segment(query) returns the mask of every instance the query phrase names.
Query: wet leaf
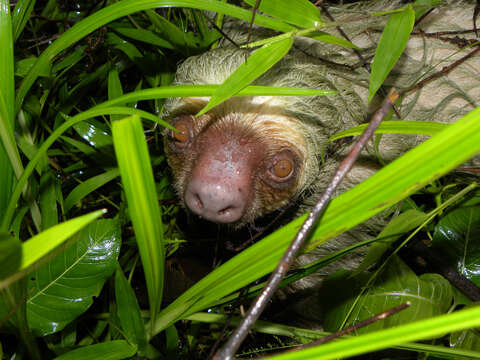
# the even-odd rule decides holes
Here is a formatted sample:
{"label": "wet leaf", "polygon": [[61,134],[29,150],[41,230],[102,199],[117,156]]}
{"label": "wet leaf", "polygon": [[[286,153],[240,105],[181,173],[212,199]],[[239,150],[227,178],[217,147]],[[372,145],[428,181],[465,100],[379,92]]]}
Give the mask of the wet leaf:
{"label": "wet leaf", "polygon": [[93,301],[93,297],[99,294],[105,281],[114,271],[120,247],[120,232],[117,220],[106,219],[96,221],[75,235],[79,239],[60,255],[30,274],[28,281],[27,288],[30,292],[27,301],[27,319],[31,330],[37,335],[44,335],[53,333],[62,329],[69,323],[86,311]]}
{"label": "wet leaf", "polygon": [[[450,306],[453,298],[453,292],[447,280],[436,274],[424,274],[418,277],[410,268],[397,258],[393,258],[386,269],[375,283],[359,300],[348,319],[346,327],[409,301],[411,306],[397,314],[358,330],[359,334],[387,328],[442,314],[446,312]],[[353,303],[353,299],[365,280],[364,273],[358,278],[348,278],[349,273],[345,273],[342,277],[335,279],[333,284],[338,289],[330,295],[334,297],[335,301],[321,300],[332,307],[328,310],[324,325],[326,330],[331,331],[338,330],[348,313]]]}
{"label": "wet leaf", "polygon": [[458,272],[474,282],[475,284],[480,285],[480,206],[472,206],[470,207],[464,207],[456,209],[449,213],[440,220],[435,229],[432,245],[442,256],[449,260],[449,264],[456,268]]}

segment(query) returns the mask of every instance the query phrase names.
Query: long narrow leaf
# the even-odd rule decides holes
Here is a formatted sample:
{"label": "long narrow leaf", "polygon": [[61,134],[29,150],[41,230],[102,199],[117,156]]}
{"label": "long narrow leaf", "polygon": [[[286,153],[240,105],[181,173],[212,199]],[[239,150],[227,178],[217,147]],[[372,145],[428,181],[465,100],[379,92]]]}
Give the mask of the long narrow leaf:
{"label": "long narrow leaf", "polygon": [[9,11],[10,1],[6,0],[0,0],[0,100],[0,137],[3,147],[0,143],[0,190],[0,216],[4,215],[7,204],[8,204],[14,182],[14,175],[12,165],[15,165],[18,177],[23,169],[13,136],[14,122],[14,67],[12,25]]}
{"label": "long narrow leaf", "polygon": [[160,308],[162,298],[165,251],[163,241],[163,227],[150,159],[142,125],[138,115],[125,119],[113,122],[112,131],[115,151],[127,200],[129,212],[135,232],[145,275],[149,297],[151,318],[155,318]]}
{"label": "long narrow leaf", "polygon": [[19,0],[16,4],[13,13],[13,39],[16,41],[23,30],[28,20],[36,2],[36,0]]}
{"label": "long narrow leaf", "polygon": [[412,323],[347,339],[343,341],[338,341],[301,351],[274,356],[271,359],[289,359],[289,360],[310,358],[320,360],[325,360],[343,358],[383,349],[407,342],[422,340],[442,335],[454,331],[476,327],[480,326],[480,307],[473,308]]}
{"label": "long narrow leaf", "polygon": [[[375,132],[377,134],[404,134],[427,135],[433,136],[446,128],[450,125],[436,122],[412,121],[405,120],[403,121],[383,121]],[[329,142],[342,138],[350,136],[359,135],[364,131],[368,124],[363,124],[337,133],[328,139]]]}
{"label": "long narrow leaf", "polygon": [[238,67],[213,94],[208,103],[196,116],[200,116],[209,110],[237,93],[264,73],[285,56],[290,49],[293,43],[293,38],[288,38],[271,44],[266,45],[252,53],[248,60]]}
{"label": "long narrow leaf", "polygon": [[[262,0],[259,4],[259,10],[274,17],[278,18],[288,23],[304,28],[311,28],[323,23],[320,14],[319,9],[307,0],[297,0],[293,6],[291,0]],[[243,0],[251,6],[255,6],[257,0]]]}
{"label": "long narrow leaf", "polygon": [[371,73],[369,89],[369,103],[397,61],[402,53],[407,43],[415,21],[415,13],[410,5],[407,5],[404,11],[391,15],[384,29],[375,53],[371,68]]}

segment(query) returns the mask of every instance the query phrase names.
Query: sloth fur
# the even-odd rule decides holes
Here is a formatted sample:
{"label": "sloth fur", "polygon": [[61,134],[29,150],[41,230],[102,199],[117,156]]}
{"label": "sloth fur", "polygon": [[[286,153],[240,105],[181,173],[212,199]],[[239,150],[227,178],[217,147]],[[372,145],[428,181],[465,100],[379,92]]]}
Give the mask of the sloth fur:
{"label": "sloth fur", "polygon": [[[181,123],[188,139],[179,141],[172,132],[166,135],[166,153],[175,178],[174,185],[183,205],[199,215],[213,221],[241,227],[268,213],[286,206],[293,197],[301,201],[300,214],[311,207],[325,187],[348,148],[326,143],[333,134],[367,121],[376,104],[367,106],[369,73],[364,67],[356,65],[360,60],[350,49],[299,38],[290,53],[253,84],[259,85],[328,89],[338,91],[337,95],[311,97],[277,96],[233,97],[199,118],[192,117],[208,102],[208,98],[170,99],[166,104],[167,118],[176,126]],[[411,88],[420,80],[451,64],[472,50],[462,48],[465,44],[459,46],[458,36],[468,40],[474,39],[474,32],[435,39],[417,33],[421,29],[424,33],[472,29],[473,3],[452,1],[434,10],[415,28],[404,53],[385,83],[386,88],[393,86],[400,91]],[[397,109],[402,120],[453,122],[480,105],[480,56],[476,55],[461,64],[452,71],[405,97]],[[179,66],[174,84],[221,84],[245,59],[245,51],[226,44],[220,48],[187,59]],[[338,189],[339,193],[352,187],[371,175],[381,167],[381,162],[388,163],[425,139],[421,136],[391,134],[382,136],[378,154],[374,153],[372,144],[364,153]],[[351,231],[329,241],[315,251],[300,258],[299,263],[306,263],[321,255],[325,255],[358,241],[365,240],[377,234],[387,221],[379,215]],[[368,21],[363,20],[342,25],[352,42],[361,48],[364,58],[371,59],[387,17],[370,17]],[[233,216],[222,218],[203,212],[210,201],[223,201],[224,197],[235,191],[236,185],[250,187],[241,201],[241,211]],[[374,1],[328,9],[337,21],[368,12],[392,9],[400,6],[399,2],[382,2]],[[335,268],[355,268],[364,254],[358,252],[322,269],[322,273],[301,282],[297,287],[309,287]],[[279,162],[277,155],[293,166],[287,180],[278,182],[272,180],[272,170]],[[209,195],[217,190],[221,193],[209,200],[187,198],[193,181],[197,192],[204,185]],[[228,31],[237,40],[245,39],[245,27],[234,22]],[[243,180],[231,180],[232,173],[242,173]],[[247,153],[254,154],[238,166],[236,158],[248,157]],[[232,202],[238,202],[243,193],[233,195]],[[231,167],[231,173],[226,174],[224,169]],[[383,98],[378,94],[376,105]],[[222,146],[229,148],[223,153]]]}

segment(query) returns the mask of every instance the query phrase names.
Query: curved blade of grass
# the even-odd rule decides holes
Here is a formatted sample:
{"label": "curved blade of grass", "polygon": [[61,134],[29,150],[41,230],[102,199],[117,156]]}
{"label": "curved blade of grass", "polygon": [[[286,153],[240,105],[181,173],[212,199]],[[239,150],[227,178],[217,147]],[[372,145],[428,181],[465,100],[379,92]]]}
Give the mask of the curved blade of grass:
{"label": "curved blade of grass", "polygon": [[151,318],[155,318],[160,309],[162,298],[165,251],[163,237],[163,227],[156,189],[147,145],[142,125],[139,116],[132,117],[112,122],[112,135],[117,160],[127,200],[129,213],[133,225],[145,275],[149,299]]}
{"label": "curved blade of grass", "polygon": [[[297,338],[310,339],[314,340],[331,334],[323,331],[295,327],[266,321],[258,320],[253,327],[255,331],[267,334]],[[480,352],[456,348],[450,348],[438,345],[432,345],[417,343],[404,343],[399,345],[394,346],[394,348],[405,350],[420,352],[427,352],[431,354],[446,357],[459,357],[469,359],[480,359]],[[232,317],[226,314],[204,313],[196,313],[187,317],[188,320],[206,323],[210,323],[225,324],[229,318],[229,326],[234,327],[240,323],[241,318],[237,317]],[[344,336],[345,339],[350,336]]]}
{"label": "curved blade of grass", "polygon": [[23,30],[28,20],[36,2],[36,0],[18,0],[13,11],[13,38],[15,42]]}
{"label": "curved blade of grass", "polygon": [[70,193],[65,200],[64,205],[65,214],[78,202],[92,192],[114,179],[120,175],[120,170],[116,168],[108,170],[103,173],[96,176],[90,178],[84,182],[75,187]]}
{"label": "curved blade of grass", "polygon": [[[321,222],[313,234],[307,251],[327,240],[344,232],[396,203],[473,156],[480,152],[480,107],[467,115],[459,121],[396,160],[359,185],[335,198],[326,211]],[[149,324],[153,329],[154,335],[179,319],[210,306],[219,299],[248,284],[273,270],[289,244],[305,219],[304,215],[248,248],[215,270],[197,283],[160,313],[156,323]]]}
{"label": "curved blade of grass", "polygon": [[318,41],[337,45],[347,48],[352,48],[360,50],[361,49],[349,41],[339,37],[337,37],[322,31],[316,31],[305,35],[307,36]]}
{"label": "curved blade of grass", "polygon": [[1,229],[8,229],[12,220],[14,212],[17,206],[22,190],[26,184],[28,179],[47,151],[50,146],[67,130],[74,125],[80,122],[96,116],[114,114],[121,114],[126,115],[133,114],[137,114],[142,117],[154,121],[159,122],[158,117],[147,112],[131,108],[123,107],[104,107],[100,108],[96,107],[79,114],[71,118],[57,128],[42,144],[31,160],[28,164],[18,180],[10,199],[5,215],[2,220]]}
{"label": "curved blade of grass", "polygon": [[308,358],[320,360],[325,360],[343,358],[383,349],[407,342],[422,340],[444,335],[445,334],[451,332],[480,326],[480,307],[476,307],[458,311],[457,312],[407,324],[384,330],[346,339],[347,340],[337,341],[300,351],[287,353],[271,357],[273,359],[304,359]]}
{"label": "curved blade of grass", "polygon": [[[175,86],[167,86],[156,88],[144,89],[128,93],[115,99],[110,100],[96,106],[95,108],[100,108],[112,106],[125,103],[133,103],[138,101],[172,97],[199,97],[212,96],[220,87],[220,85],[177,85]],[[269,86],[254,86],[250,85],[239,91],[235,96],[310,96],[333,95],[337,93],[336,91],[328,90],[300,88],[277,87]]]}
{"label": "curved blade of grass", "polygon": [[402,53],[407,43],[415,21],[415,13],[410,5],[407,5],[403,11],[391,15],[384,29],[377,47],[371,67],[371,74],[369,88],[369,97],[368,102],[370,102],[397,61]]}
{"label": "curved blade of grass", "polygon": [[[311,28],[323,23],[321,18],[319,9],[310,2],[306,0],[297,0],[293,5],[291,0],[262,0],[259,5],[258,10],[291,24],[304,28]],[[255,6],[256,0],[243,0],[251,6]]]}
{"label": "curved blade of grass", "polygon": [[212,95],[208,103],[196,116],[200,116],[237,93],[263,74],[286,55],[290,49],[293,43],[293,38],[287,38],[280,41],[266,45],[252,53],[245,62],[238,67]]}
{"label": "curved blade of grass", "polygon": [[[185,7],[216,12],[229,15],[249,22],[251,18],[251,13],[247,10],[215,0],[123,0],[104,8],[77,23],[63,34],[44,51],[23,81],[18,89],[15,104],[15,113],[18,112],[28,91],[42,70],[48,67],[59,53],[90,33],[110,22],[127,15],[140,11],[152,8],[167,7]],[[255,24],[280,31],[289,31],[295,28],[278,20],[257,14],[255,18]]]}
{"label": "curved blade of grass", "polygon": [[[404,120],[400,121],[383,121],[375,132],[375,134],[402,134],[425,135],[433,136],[447,128],[451,124],[437,123],[439,122],[416,121],[411,121]],[[329,142],[345,137],[359,135],[364,131],[368,124],[363,124],[337,133],[328,139]]]}
{"label": "curved blade of grass", "polygon": [[11,190],[15,182],[14,175],[14,170],[18,177],[23,170],[21,161],[13,134],[14,124],[14,62],[12,28],[10,13],[9,14],[10,4],[9,0],[0,0],[0,101],[0,190],[0,216],[3,216],[11,195]]}

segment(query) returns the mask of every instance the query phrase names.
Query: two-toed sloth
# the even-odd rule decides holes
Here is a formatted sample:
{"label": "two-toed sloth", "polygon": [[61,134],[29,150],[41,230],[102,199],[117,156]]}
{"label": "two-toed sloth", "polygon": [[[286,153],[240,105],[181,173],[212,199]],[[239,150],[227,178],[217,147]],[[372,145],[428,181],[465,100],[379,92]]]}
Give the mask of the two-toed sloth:
{"label": "two-toed sloth", "polygon": [[[292,51],[253,84],[262,85],[335,90],[337,95],[311,97],[275,96],[233,97],[200,117],[193,116],[208,102],[208,98],[193,98],[171,99],[166,103],[167,117],[180,132],[167,132],[165,139],[167,156],[174,175],[174,186],[183,205],[188,211],[213,222],[241,227],[268,213],[285,206],[293,198],[302,203],[301,212],[309,207],[325,187],[346,150],[346,146],[327,145],[327,139],[337,132],[365,122],[374,106],[367,106],[369,72],[352,51],[338,46],[301,39],[296,41]],[[436,9],[423,19],[415,29],[402,56],[385,83],[385,87],[395,86],[400,91],[413,87],[420,80],[453,63],[473,49],[463,49],[475,36],[473,31],[442,35],[434,39],[424,33],[473,29],[473,4],[452,2]],[[443,75],[406,96],[396,110],[402,120],[453,122],[479,105],[480,97],[480,56],[477,54]],[[225,46],[187,59],[179,66],[174,84],[220,84],[239,66],[245,61],[245,52],[225,43]],[[423,140],[420,136],[391,134],[382,136],[378,153],[366,150],[340,187],[340,192],[352,187],[380,168],[379,156],[383,162],[389,162]],[[365,59],[370,61],[387,18],[373,17],[342,25],[352,42],[361,48]],[[371,237],[384,223],[382,219],[374,219],[362,226],[327,242],[317,253],[328,253],[354,241]],[[337,21],[358,13],[366,5],[350,5],[330,10]],[[399,2],[375,2],[374,9],[381,10],[399,7]],[[244,38],[244,28],[234,25],[229,34],[241,33],[237,38]],[[344,259],[343,265],[351,267],[359,262]]]}

